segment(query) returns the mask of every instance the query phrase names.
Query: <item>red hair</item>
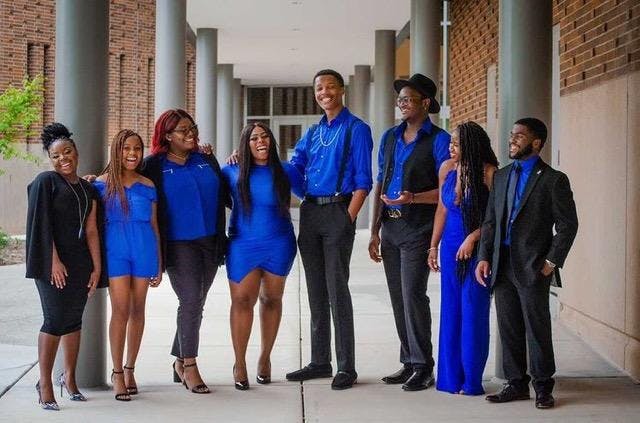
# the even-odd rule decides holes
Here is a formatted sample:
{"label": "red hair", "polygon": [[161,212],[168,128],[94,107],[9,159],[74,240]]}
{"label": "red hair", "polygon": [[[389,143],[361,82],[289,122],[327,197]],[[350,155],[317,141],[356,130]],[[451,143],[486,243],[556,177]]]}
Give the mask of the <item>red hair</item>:
{"label": "red hair", "polygon": [[[192,125],[196,123],[189,113],[182,109],[170,109],[161,114],[156,121],[151,142],[151,154],[153,155],[167,152],[169,144],[166,135],[174,130],[181,119],[185,118],[190,120]],[[199,140],[197,134],[194,133],[195,143],[192,151],[198,151],[199,148],[198,144]]]}

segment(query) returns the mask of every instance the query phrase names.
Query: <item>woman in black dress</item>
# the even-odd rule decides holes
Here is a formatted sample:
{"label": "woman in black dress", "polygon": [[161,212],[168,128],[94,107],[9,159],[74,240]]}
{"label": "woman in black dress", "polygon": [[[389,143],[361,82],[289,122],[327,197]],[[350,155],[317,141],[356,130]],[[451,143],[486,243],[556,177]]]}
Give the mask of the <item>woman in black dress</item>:
{"label": "woman in black dress", "polygon": [[40,296],[44,318],[38,340],[40,379],[36,386],[42,408],[48,410],[59,410],[54,396],[51,376],[58,345],[62,341],[64,352],[64,372],[60,378],[60,384],[66,387],[71,400],[83,401],[87,400],[78,390],[75,379],[75,372],[80,342],[81,319],[87,298],[93,294],[99,283],[101,271],[100,245],[96,217],[96,207],[98,196],[91,184],[77,176],[78,152],[67,128],[60,123],[53,123],[43,128],[42,141],[54,170],[40,173],[28,187],[27,240],[27,266],[26,277],[34,279]]}

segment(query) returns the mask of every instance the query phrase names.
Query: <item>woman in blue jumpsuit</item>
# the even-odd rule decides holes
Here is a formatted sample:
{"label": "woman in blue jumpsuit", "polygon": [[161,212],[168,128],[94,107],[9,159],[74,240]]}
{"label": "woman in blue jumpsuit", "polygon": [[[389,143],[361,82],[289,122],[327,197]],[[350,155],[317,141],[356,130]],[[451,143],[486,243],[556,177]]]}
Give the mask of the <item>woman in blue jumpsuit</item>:
{"label": "woman in blue jumpsuit", "polygon": [[[486,132],[476,122],[469,122],[460,125],[452,135],[450,146],[451,159],[444,162],[440,169],[440,199],[436,213],[428,260],[429,267],[435,271],[441,270],[441,306],[437,380],[436,388],[441,391],[471,395],[483,394],[482,377],[488,354],[490,296],[489,289],[475,283],[473,273],[476,265],[477,243],[480,237],[480,229],[494,172],[498,164]],[[437,263],[439,242],[441,250],[439,268]]]}
{"label": "woman in blue jumpsuit", "polygon": [[[159,235],[156,214],[157,194],[152,181],[138,173],[142,162],[144,145],[139,135],[133,131],[125,129],[116,134],[111,144],[110,161],[104,172],[94,183],[103,201],[105,213],[104,217],[107,270],[109,278],[109,290],[112,312],[109,328],[110,348],[113,362],[112,379],[116,400],[129,401],[138,391],[133,373],[143,333],[145,321],[145,305],[148,286],[157,287],[162,277],[162,269],[159,257]],[[127,343],[126,361],[123,362],[125,339]]]}
{"label": "woman in blue jumpsuit", "polygon": [[262,123],[246,125],[241,134],[237,165],[229,165],[223,169],[223,175],[231,189],[233,204],[229,232],[230,243],[226,261],[232,303],[230,312],[231,332],[235,355],[234,374],[235,387],[241,391],[249,388],[245,356],[252,325],[254,304],[260,299],[261,347],[256,379],[261,384],[269,383],[271,379],[270,355],[278,330],[282,312],[282,298],[286,276],[289,272],[296,254],[296,242],[289,211],[291,189],[301,197],[302,177],[293,166],[287,163],[281,163],[277,153],[277,144],[270,129]]}

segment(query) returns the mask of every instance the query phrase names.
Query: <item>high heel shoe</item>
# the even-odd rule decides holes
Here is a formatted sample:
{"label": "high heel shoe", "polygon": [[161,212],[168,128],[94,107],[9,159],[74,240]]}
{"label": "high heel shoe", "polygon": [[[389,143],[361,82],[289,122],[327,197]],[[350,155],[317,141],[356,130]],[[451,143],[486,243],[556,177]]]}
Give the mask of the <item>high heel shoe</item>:
{"label": "high heel shoe", "polygon": [[60,387],[60,394],[62,398],[63,396],[63,388],[67,391],[70,400],[73,401],[87,401],[87,399],[83,394],[78,391],[76,392],[71,392],[68,387],[66,383],[65,373],[63,372],[60,376],[58,380]]}
{"label": "high heel shoe", "polygon": [[[183,382],[182,382],[186,389],[191,391],[192,393],[201,394],[209,394],[210,390],[207,385],[203,383],[196,386],[192,388],[189,388],[186,381],[186,376],[183,372]],[[183,367],[184,369],[196,366],[196,362],[189,364],[184,364]]]}
{"label": "high heel shoe", "polygon": [[[124,401],[126,402],[131,401],[131,397],[129,393],[127,392],[122,392],[120,393],[116,393],[115,395],[115,399],[119,401]],[[112,369],[111,379],[112,385],[114,382],[115,375],[120,375],[120,374],[124,375],[124,371],[123,370],[119,371],[114,371],[116,370]]]}
{"label": "high heel shoe", "polygon": [[[134,385],[130,386],[126,386],[127,392],[131,395],[137,395],[138,393],[138,389],[137,385]],[[124,365],[123,368],[133,373],[135,369],[135,367],[130,367],[126,365]]]}
{"label": "high heel shoe", "polygon": [[176,383],[183,383],[184,385],[184,378],[180,376],[180,375],[176,370],[176,364],[179,362],[184,364],[184,360],[180,358],[176,358],[172,366],[173,374],[173,381]]}
{"label": "high heel shoe", "polygon": [[46,402],[42,400],[42,398],[40,386],[40,381],[38,381],[35,386],[36,390],[38,394],[38,403],[41,407],[41,408],[45,410],[58,411],[60,410],[58,405],[56,401],[55,400]]}
{"label": "high heel shoe", "polygon": [[240,381],[235,380],[235,371],[236,367],[234,363],[233,369],[234,385],[236,390],[248,390],[250,387],[248,379],[247,379]]}
{"label": "high heel shoe", "polygon": [[261,374],[260,365],[258,365],[258,371],[256,377],[256,382],[260,384],[267,384],[271,383],[271,374],[270,376],[271,370],[271,365],[269,361],[269,365],[268,367],[269,371],[268,372],[264,372],[264,374]]}

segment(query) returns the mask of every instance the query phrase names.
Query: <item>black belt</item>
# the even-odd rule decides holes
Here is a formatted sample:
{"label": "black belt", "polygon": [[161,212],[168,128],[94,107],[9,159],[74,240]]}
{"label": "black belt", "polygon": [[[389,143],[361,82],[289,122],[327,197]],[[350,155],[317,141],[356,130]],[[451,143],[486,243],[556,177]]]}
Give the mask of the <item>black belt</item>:
{"label": "black belt", "polygon": [[309,202],[318,205],[325,205],[335,203],[350,202],[352,195],[344,195],[322,196],[311,196],[307,195],[303,198],[305,202]]}

